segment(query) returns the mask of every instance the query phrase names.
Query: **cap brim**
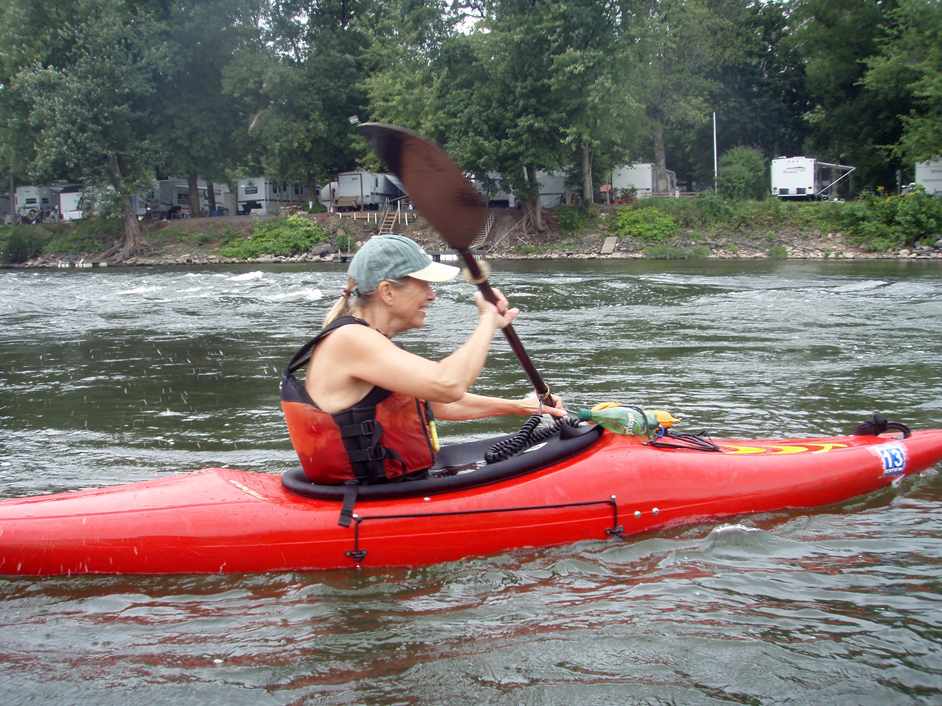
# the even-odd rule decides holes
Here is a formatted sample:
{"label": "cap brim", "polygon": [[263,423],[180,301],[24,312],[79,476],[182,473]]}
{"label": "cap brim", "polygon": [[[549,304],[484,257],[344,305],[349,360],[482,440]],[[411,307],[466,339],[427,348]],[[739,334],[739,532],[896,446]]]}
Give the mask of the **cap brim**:
{"label": "cap brim", "polygon": [[433,261],[425,267],[415,272],[411,273],[407,276],[429,282],[445,282],[454,279],[460,271],[460,268]]}

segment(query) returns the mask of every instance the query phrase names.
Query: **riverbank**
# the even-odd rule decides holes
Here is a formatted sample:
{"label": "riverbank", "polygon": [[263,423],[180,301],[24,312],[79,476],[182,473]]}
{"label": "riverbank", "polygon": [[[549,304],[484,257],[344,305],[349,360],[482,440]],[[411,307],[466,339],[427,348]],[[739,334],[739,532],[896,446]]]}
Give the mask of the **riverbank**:
{"label": "riverbank", "polygon": [[[535,229],[522,210],[494,209],[474,250],[489,259],[798,259],[803,260],[942,259],[942,235],[928,234],[918,239],[901,237],[892,224],[865,222],[871,237],[863,237],[846,212],[857,205],[783,203],[774,201],[739,204],[704,199],[667,200],[625,208],[602,208],[587,215],[573,208],[544,209],[544,230]],[[120,262],[110,262],[103,256],[117,236],[110,224],[97,229],[91,223],[7,227],[7,253],[11,236],[18,238],[19,258],[11,258],[7,266],[31,268],[82,268],[117,264],[132,266],[321,262],[342,260],[378,231],[380,216],[375,212],[352,214],[297,214],[286,219],[249,216],[190,219],[144,223],[144,239],[135,255]],[[419,241],[432,254],[447,252],[437,234],[421,216],[405,214],[393,229]],[[846,232],[839,217],[852,226]],[[307,238],[296,237],[304,230]]]}

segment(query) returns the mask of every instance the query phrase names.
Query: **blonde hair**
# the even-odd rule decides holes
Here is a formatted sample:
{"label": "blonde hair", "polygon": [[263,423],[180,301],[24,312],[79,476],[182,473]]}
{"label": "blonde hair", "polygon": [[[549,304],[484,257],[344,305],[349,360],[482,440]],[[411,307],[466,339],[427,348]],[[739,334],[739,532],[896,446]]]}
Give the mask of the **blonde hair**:
{"label": "blonde hair", "polygon": [[356,281],[348,277],[346,284],[342,291],[341,295],[326,314],[322,325],[325,327],[341,316],[351,315],[353,311],[353,307],[352,300],[356,291]]}
{"label": "blonde hair", "polygon": [[[353,315],[356,308],[365,304],[372,297],[373,292],[363,293],[358,290],[356,281],[348,276],[345,286],[342,290],[341,295],[328,311],[321,326],[325,327],[338,318],[344,316]],[[396,288],[403,286],[408,277],[399,280],[383,279],[379,284],[386,282]]]}

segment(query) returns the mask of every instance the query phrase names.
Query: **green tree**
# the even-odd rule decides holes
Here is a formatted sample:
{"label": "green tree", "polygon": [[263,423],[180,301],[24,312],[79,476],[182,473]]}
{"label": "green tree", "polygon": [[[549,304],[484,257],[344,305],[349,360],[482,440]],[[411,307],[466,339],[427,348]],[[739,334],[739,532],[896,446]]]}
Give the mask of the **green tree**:
{"label": "green tree", "polygon": [[760,200],[766,197],[769,191],[766,161],[760,150],[748,147],[734,147],[723,154],[719,162],[718,190],[725,197],[735,199],[753,199]]}
{"label": "green tree", "polygon": [[810,107],[804,118],[809,127],[809,136],[805,145],[805,151],[816,158],[857,166],[855,179],[867,186],[891,186],[898,165],[888,158],[884,146],[896,144],[900,138],[902,126],[897,116],[910,112],[909,98],[904,90],[886,91],[881,94],[866,90],[863,80],[867,68],[865,60],[875,54],[890,17],[889,12],[896,3],[883,0],[795,0],[790,20],[793,31],[791,39],[805,62],[806,83],[810,99]]}
{"label": "green tree", "polygon": [[[161,92],[163,99],[158,106],[161,114],[159,137],[161,154],[157,169],[165,174],[182,174],[189,178],[192,215],[198,215],[202,207],[197,186],[199,174],[215,181],[222,178],[234,164],[234,137],[248,125],[223,90],[223,72],[239,49],[255,37],[253,21],[259,7],[258,0],[174,0],[162,3],[161,17],[167,27],[166,38],[174,58],[173,74],[167,78]],[[213,192],[211,183],[207,193],[212,202]]]}
{"label": "green tree", "polygon": [[898,8],[890,12],[891,26],[886,37],[878,41],[878,52],[866,60],[867,70],[864,79],[865,87],[885,101],[894,103],[903,108],[908,104],[911,109],[897,111],[903,128],[899,138],[892,146],[892,154],[910,162],[925,161],[942,155],[942,4],[937,0],[901,0]]}
{"label": "green tree", "polygon": [[150,176],[157,155],[155,115],[161,77],[169,74],[173,63],[168,44],[159,40],[165,28],[147,7],[119,0],[76,0],[68,17],[46,37],[53,46],[39,62],[26,64],[13,78],[14,88],[23,91],[29,121],[36,131],[35,151],[30,170],[39,177],[49,179],[66,174],[79,178],[85,185],[110,189],[125,221],[124,236],[110,254],[121,260],[139,248],[141,233],[132,198]]}
{"label": "green tree", "polygon": [[657,191],[668,191],[665,131],[687,131],[708,123],[712,109],[710,98],[716,89],[715,69],[740,51],[733,24],[704,0],[624,0],[622,22],[628,60],[623,77],[626,87],[644,107],[657,175]]}

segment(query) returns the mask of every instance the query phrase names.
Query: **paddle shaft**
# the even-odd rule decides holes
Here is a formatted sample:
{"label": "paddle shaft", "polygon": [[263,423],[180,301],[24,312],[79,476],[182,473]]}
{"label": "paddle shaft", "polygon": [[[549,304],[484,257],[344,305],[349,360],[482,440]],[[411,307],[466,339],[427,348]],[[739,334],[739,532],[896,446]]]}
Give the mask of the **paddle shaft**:
{"label": "paddle shaft", "polygon": [[[531,361],[514,329],[511,323],[501,329],[502,330],[511,348],[531,382],[540,400],[547,406],[555,406],[548,387],[544,380]],[[462,258],[467,268],[471,280],[478,288],[485,300],[496,306],[498,301],[496,294],[483,273],[474,255],[466,248],[454,248]]]}

